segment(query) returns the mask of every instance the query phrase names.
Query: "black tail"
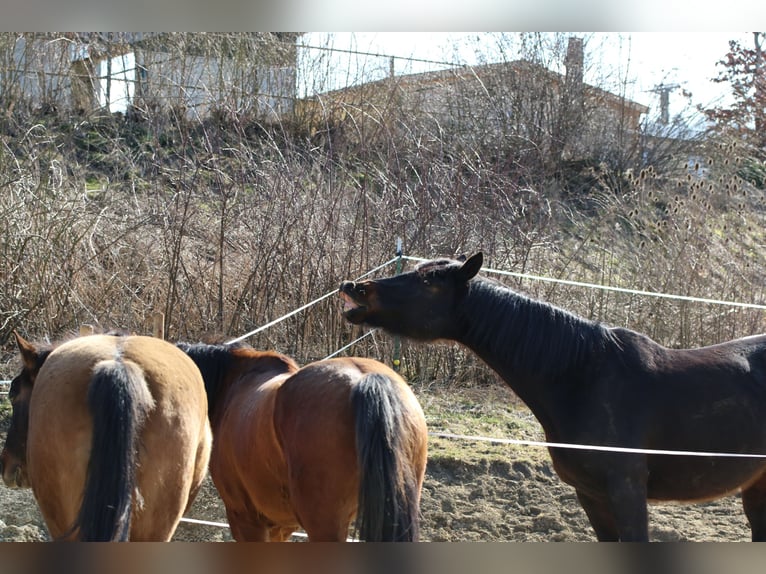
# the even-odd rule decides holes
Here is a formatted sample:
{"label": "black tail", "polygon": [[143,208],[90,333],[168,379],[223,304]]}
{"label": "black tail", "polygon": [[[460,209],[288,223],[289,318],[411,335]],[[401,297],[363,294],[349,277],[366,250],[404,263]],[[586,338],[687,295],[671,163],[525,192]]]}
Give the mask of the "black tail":
{"label": "black tail", "polygon": [[360,539],[371,542],[390,541],[417,541],[419,533],[419,498],[417,476],[406,453],[406,445],[401,436],[407,427],[403,422],[402,404],[394,385],[387,377],[377,374],[369,374],[352,390],[352,402],[356,418],[356,432],[357,454],[360,467],[360,486],[356,524],[357,534]]}
{"label": "black tail", "polygon": [[93,417],[93,438],[81,508],[73,529],[79,528],[79,539],[83,541],[125,541],[129,539],[135,477],[138,437],[148,411],[153,403],[141,371],[136,365],[118,360],[104,361],[95,366],[88,392],[88,404]]}

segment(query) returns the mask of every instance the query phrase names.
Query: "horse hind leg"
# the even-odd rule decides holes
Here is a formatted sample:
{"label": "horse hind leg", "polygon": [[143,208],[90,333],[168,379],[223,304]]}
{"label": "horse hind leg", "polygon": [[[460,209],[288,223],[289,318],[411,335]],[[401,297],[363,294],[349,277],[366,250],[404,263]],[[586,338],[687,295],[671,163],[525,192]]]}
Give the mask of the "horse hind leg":
{"label": "horse hind leg", "polygon": [[[350,469],[353,463],[340,457],[337,452],[326,453],[322,456],[313,457],[314,453],[304,452],[300,455],[293,451],[293,456],[288,463],[288,480],[289,498],[294,516],[307,535],[310,542],[342,542],[346,540],[355,506],[355,484],[353,474],[338,475],[337,468]],[[312,469],[311,473],[299,469]]]}
{"label": "horse hind leg", "polygon": [[304,521],[303,526],[310,542],[345,542],[348,536],[350,520],[343,520],[339,517],[327,517],[314,519],[310,517],[309,520]]}
{"label": "horse hind leg", "polygon": [[227,518],[233,538],[238,542],[268,542],[270,539],[269,535],[270,533],[269,528],[260,519],[256,518],[250,513],[246,512],[242,513],[238,512],[234,512],[227,509]]}
{"label": "horse hind leg", "polygon": [[208,423],[206,423],[202,432],[202,437],[198,446],[192,474],[192,482],[184,513],[188,512],[191,508],[208,474],[208,469],[212,446],[212,432]]}
{"label": "horse hind leg", "polygon": [[752,541],[766,541],[766,473],[763,473],[757,480],[742,491],[742,498],[743,508],[751,529],[751,533]]}
{"label": "horse hind leg", "polygon": [[[338,476],[336,468],[350,468],[352,463],[346,461],[335,452],[314,460],[307,458],[309,453],[304,452],[302,458],[303,464],[299,463],[294,456],[288,469],[289,496],[295,517],[306,533],[310,542],[344,542],[347,538],[356,500],[353,476],[349,474],[344,476]],[[300,472],[294,467],[315,469],[312,472]]]}
{"label": "horse hind leg", "polygon": [[296,528],[291,527],[273,526],[269,531],[269,541],[274,542],[283,542],[289,540]]}

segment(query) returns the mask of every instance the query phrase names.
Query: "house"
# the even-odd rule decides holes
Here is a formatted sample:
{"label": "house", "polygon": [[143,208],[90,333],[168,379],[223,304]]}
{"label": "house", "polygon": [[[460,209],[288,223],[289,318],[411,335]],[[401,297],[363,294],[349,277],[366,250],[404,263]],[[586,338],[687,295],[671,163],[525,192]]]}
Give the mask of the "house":
{"label": "house", "polygon": [[299,101],[296,107],[297,120],[314,132],[325,130],[345,130],[347,136],[368,140],[383,131],[395,129],[400,118],[409,124],[420,120],[423,133],[449,134],[451,141],[459,141],[461,137],[480,137],[483,141],[473,143],[492,145],[501,140],[516,148],[528,148],[531,153],[567,160],[604,156],[617,147],[638,146],[642,118],[649,108],[626,98],[583,82],[583,44],[580,38],[570,38],[566,60],[566,74],[562,75],[536,63],[520,60],[391,77],[322,94]]}
{"label": "house", "polygon": [[0,38],[0,56],[7,63],[0,72],[0,97],[13,95],[32,109],[51,106],[82,113],[101,108],[113,112],[136,108],[182,110],[190,118],[204,117],[216,108],[241,113],[252,113],[263,121],[276,121],[293,112],[296,78],[297,34],[289,33],[54,33],[5,34]]}

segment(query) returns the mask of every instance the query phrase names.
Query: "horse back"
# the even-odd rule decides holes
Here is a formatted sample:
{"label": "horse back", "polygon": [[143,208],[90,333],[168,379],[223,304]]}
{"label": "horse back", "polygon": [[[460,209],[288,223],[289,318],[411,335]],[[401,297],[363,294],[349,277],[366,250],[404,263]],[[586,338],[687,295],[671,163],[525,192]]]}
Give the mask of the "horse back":
{"label": "horse back", "polygon": [[122,352],[124,359],[138,364],[143,372],[148,388],[158,407],[158,411],[154,417],[149,417],[148,425],[155,424],[162,425],[164,430],[168,431],[173,435],[185,430],[175,428],[180,420],[192,422],[196,428],[207,425],[207,398],[203,382],[198,369],[192,360],[173,345],[162,340],[150,337],[136,337],[128,338],[125,342]]}
{"label": "horse back", "polygon": [[[302,432],[307,440],[318,440],[329,442],[328,432],[337,433],[338,442],[349,444],[353,441],[353,433],[346,432],[349,428],[353,429],[355,415],[350,401],[351,391],[368,374],[376,373],[384,376],[390,383],[400,402],[406,424],[412,425],[410,435],[419,438],[427,433],[422,407],[411,389],[400,375],[387,366],[373,359],[357,357],[344,357],[315,362],[306,366],[287,380],[280,390],[276,405],[275,424],[282,437],[286,437],[289,432],[291,440],[298,441]],[[315,433],[322,428],[327,429],[324,433]],[[312,416],[304,416],[308,411]]]}
{"label": "horse back", "polygon": [[372,359],[352,357],[318,361],[305,366],[286,381],[279,390],[276,401],[274,419],[276,428],[281,440],[292,444],[301,441],[322,443],[322,450],[326,453],[327,443],[353,444],[353,432],[355,415],[350,399],[352,390],[366,374],[379,373],[387,378],[400,398],[406,411],[422,416],[422,410],[413,392],[398,374],[383,364]]}
{"label": "horse back", "polygon": [[[729,449],[739,441],[766,438],[766,429],[761,422],[766,416],[766,336],[747,337],[698,348],[680,349],[665,347],[643,334],[623,328],[612,328],[615,344],[607,346],[583,371],[571,374],[571,385],[561,384],[560,389],[566,399],[558,401],[553,416],[557,425],[547,430],[550,441],[588,443],[609,441],[625,446],[641,445],[648,448],[711,451],[711,445],[727,440]],[[579,457],[578,453],[557,453],[554,458]],[[721,433],[721,427],[730,428],[731,432]]]}

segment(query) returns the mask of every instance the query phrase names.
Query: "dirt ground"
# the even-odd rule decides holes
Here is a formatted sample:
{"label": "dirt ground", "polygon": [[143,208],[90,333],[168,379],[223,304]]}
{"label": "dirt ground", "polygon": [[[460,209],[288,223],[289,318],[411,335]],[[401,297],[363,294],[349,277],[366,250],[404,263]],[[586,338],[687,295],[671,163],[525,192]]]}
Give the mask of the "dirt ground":
{"label": "dirt ground", "polygon": [[[422,520],[422,540],[427,541],[513,541],[517,542],[570,541],[591,541],[595,540],[586,518],[575,497],[573,489],[558,479],[547,462],[535,464],[524,461],[492,461],[485,464],[467,465],[458,461],[441,461],[429,464],[421,508]],[[655,541],[747,541],[750,535],[737,496],[699,505],[666,505],[650,507],[650,537]],[[48,538],[43,522],[30,491],[11,490],[1,486],[0,491],[0,541],[42,541]],[[187,517],[216,522],[225,522],[224,510],[212,483],[208,481]],[[173,540],[188,541],[230,541],[229,529],[181,522]]]}
{"label": "dirt ground", "polygon": [[[496,448],[472,443],[467,446],[480,454],[475,462],[470,463],[441,455],[430,460],[422,496],[422,541],[504,541],[527,542],[560,541],[595,541],[593,533],[571,487],[558,480],[545,456],[537,461],[498,457],[495,452],[482,457],[481,448]],[[652,541],[748,541],[750,536],[738,495],[700,505],[656,505],[650,507],[650,536]],[[12,490],[0,485],[0,541],[41,541],[49,538],[30,490]],[[216,522],[225,522],[224,508],[209,478],[187,518]],[[186,541],[231,541],[231,535],[227,528],[181,522],[173,540]]]}

